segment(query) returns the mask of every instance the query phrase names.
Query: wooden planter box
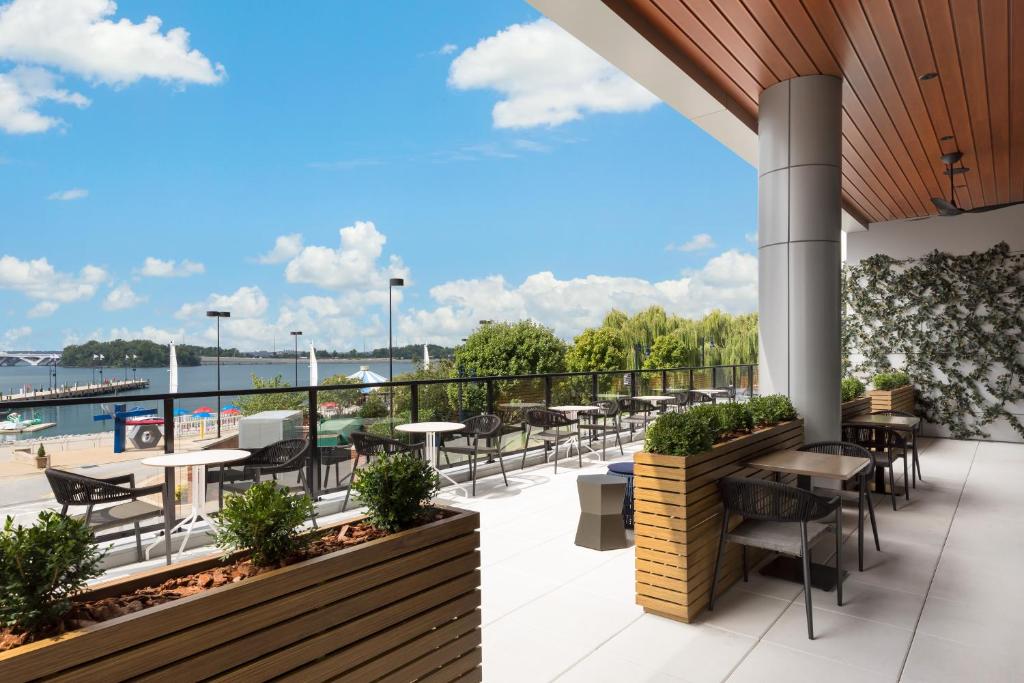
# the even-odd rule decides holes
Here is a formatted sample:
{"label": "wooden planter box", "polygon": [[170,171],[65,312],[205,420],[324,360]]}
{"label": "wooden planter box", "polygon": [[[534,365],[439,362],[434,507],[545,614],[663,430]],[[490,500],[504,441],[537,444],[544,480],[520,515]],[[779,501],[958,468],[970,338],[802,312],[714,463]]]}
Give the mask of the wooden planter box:
{"label": "wooden planter box", "polygon": [[[708,603],[715,558],[717,554],[722,512],[717,480],[730,476],[768,478],[775,475],[744,466],[746,461],[761,454],[802,444],[804,440],[803,421],[798,419],[715,445],[711,450],[686,457],[639,453],[634,458],[634,485],[636,580],[636,601],[645,611],[685,622],[692,622]],[[722,569],[719,594],[741,576],[741,546],[731,544],[726,552]],[[747,551],[751,567],[765,555],[752,548]],[[791,476],[782,481],[796,480]]]}
{"label": "wooden planter box", "polygon": [[891,390],[880,390],[876,389],[867,393],[871,401],[871,412],[876,412],[882,410],[896,410],[911,413],[915,413],[915,391],[913,385],[907,385]]}
{"label": "wooden planter box", "polygon": [[853,417],[871,412],[872,408],[872,398],[866,395],[850,401],[841,402],[841,418],[843,421]]}
{"label": "wooden planter box", "polygon": [[[169,681],[218,680],[261,681],[280,676],[305,682],[326,680],[369,681],[385,675],[404,680],[481,681],[479,514],[458,510],[452,517],[95,625],[0,654],[0,681],[11,683],[30,680],[117,681],[128,679]],[[83,597],[88,600],[114,595],[220,565],[219,558],[207,558],[96,587]]]}

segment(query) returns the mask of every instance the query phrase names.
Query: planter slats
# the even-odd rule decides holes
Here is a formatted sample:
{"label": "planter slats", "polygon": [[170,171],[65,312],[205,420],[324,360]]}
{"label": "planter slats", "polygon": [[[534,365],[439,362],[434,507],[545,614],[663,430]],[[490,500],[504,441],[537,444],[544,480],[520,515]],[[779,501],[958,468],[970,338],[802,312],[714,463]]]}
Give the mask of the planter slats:
{"label": "planter slats", "polygon": [[[692,621],[707,604],[721,526],[721,502],[717,481],[726,476],[773,478],[772,474],[744,466],[747,461],[763,453],[803,444],[803,422],[794,420],[722,443],[703,453],[683,457],[641,453],[635,455],[634,486],[636,577],[636,600],[646,611],[682,621]],[[721,591],[741,577],[741,551],[739,546],[729,546],[724,556]],[[747,552],[751,567],[767,554],[752,549]],[[792,482],[796,477],[785,477],[783,481]],[[740,524],[738,516],[731,525]]]}
{"label": "planter slats", "polygon": [[[294,672],[304,680],[313,680],[299,672],[315,665],[318,659],[362,642],[375,642],[393,650],[451,622],[466,627],[451,637],[462,640],[478,628],[479,582],[479,513],[454,510],[453,516],[412,529],[95,625],[0,654],[0,678],[4,683],[29,680],[185,680],[201,680],[216,676],[252,681]],[[165,580],[218,566],[216,558],[206,558],[98,587],[82,599],[122,594],[142,585],[158,585]],[[466,674],[463,661],[453,668],[452,678]],[[363,644],[363,659],[379,655]]]}
{"label": "planter slats", "polygon": [[841,409],[841,420],[846,420],[853,417],[871,412],[872,408],[872,398],[866,395],[859,398],[840,403]]}
{"label": "planter slats", "polygon": [[911,413],[915,413],[915,391],[913,385],[906,385],[892,390],[872,390],[868,394],[871,403],[870,408],[871,412],[876,412],[882,410],[896,410]]}
{"label": "planter slats", "polygon": [[[450,636],[445,639],[447,643],[440,647],[432,644],[434,633],[424,639],[426,648],[417,647],[415,651],[424,653],[420,657],[400,669],[396,670],[391,674],[380,679],[379,683],[404,683],[411,680],[420,680],[433,674],[442,666],[474,651],[481,643],[481,633],[479,629],[475,629],[468,634],[460,635],[453,641]],[[449,681],[456,676],[442,678]],[[372,680],[364,676],[363,681]]]}

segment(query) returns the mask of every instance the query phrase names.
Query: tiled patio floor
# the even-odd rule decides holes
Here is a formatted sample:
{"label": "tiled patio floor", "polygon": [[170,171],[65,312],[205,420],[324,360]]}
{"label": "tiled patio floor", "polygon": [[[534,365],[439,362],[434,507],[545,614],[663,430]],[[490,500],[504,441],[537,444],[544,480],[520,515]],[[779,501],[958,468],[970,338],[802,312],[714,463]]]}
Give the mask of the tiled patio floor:
{"label": "tiled patio floor", "polygon": [[[481,511],[483,572],[484,667],[486,681],[674,682],[735,681],[903,681],[912,682],[1024,680],[1024,648],[1020,647],[1024,616],[1024,585],[1015,580],[1024,561],[1024,516],[1019,514],[1020,482],[1024,481],[1024,445],[924,439],[921,454],[924,480],[895,513],[887,499],[876,497],[882,553],[866,542],[864,573],[856,572],[855,512],[849,511],[843,561],[850,570],[843,607],[835,607],[835,593],[814,592],[816,641],[807,640],[802,587],[755,574],[726,593],[715,612],[691,626],[645,614],[633,601],[633,548],[600,553],[573,545],[578,509],[575,479],[581,470],[560,466],[557,476],[549,465],[511,474],[509,490],[493,477],[479,485],[478,498],[456,504]],[[601,464],[586,464],[581,473],[598,473]]]}

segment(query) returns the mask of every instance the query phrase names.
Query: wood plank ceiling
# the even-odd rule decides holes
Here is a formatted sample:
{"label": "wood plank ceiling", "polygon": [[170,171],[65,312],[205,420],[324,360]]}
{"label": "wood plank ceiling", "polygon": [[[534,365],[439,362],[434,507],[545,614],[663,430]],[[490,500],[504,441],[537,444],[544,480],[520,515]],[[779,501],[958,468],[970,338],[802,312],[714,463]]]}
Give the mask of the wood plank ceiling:
{"label": "wood plank ceiling", "polygon": [[1024,0],[603,0],[607,5],[755,130],[760,91],[782,80],[802,75],[827,74],[843,76],[843,205],[857,217],[872,222],[936,214],[929,197],[949,198],[949,184],[940,155],[959,149],[970,172],[957,177],[956,200],[962,207],[971,208],[1024,200]]}

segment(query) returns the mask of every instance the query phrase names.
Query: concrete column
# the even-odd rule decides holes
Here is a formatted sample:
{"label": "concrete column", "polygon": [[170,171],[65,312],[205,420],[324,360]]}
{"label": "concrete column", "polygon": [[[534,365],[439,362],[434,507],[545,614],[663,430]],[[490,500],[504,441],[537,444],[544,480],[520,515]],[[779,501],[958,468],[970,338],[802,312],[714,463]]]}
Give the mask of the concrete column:
{"label": "concrete column", "polygon": [[807,441],[832,440],[840,438],[840,392],[841,352],[840,348],[841,120],[842,91],[840,78],[829,76],[805,76],[778,83],[762,92],[759,107],[759,359],[760,393],[787,393],[806,422]]}

